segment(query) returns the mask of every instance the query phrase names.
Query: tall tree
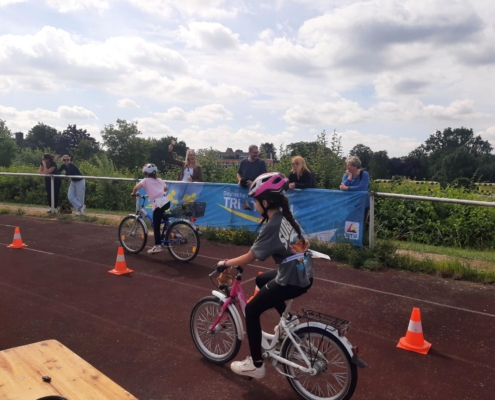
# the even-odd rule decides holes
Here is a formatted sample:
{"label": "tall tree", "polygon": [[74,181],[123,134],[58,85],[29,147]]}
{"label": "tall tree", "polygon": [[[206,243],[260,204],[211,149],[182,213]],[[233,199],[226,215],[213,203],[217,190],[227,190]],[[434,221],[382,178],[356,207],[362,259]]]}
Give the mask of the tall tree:
{"label": "tall tree", "polygon": [[490,154],[493,149],[489,142],[482,139],[481,136],[474,136],[473,129],[469,129],[464,127],[453,129],[449,127],[442,131],[437,131],[428,138],[423,145],[419,146],[424,148],[426,154],[430,155],[436,152],[449,153],[461,148],[466,148],[468,152],[475,156],[480,156],[486,154]]}
{"label": "tall tree", "polygon": [[311,158],[316,154],[318,147],[318,142],[298,142],[292,143],[286,146],[286,151],[290,157],[300,156],[306,159],[306,161]]}
{"label": "tall tree", "polygon": [[370,164],[370,162],[373,156],[373,152],[371,148],[363,144],[356,144],[351,150],[349,154],[351,156],[355,156],[359,157],[360,160],[363,168],[368,169]]}
{"label": "tall tree", "polygon": [[142,134],[137,127],[137,122],[128,122],[125,120],[117,119],[116,125],[111,124],[104,127],[100,133],[104,141],[103,143],[107,150],[108,155],[116,167],[120,169],[126,168],[132,170],[141,168],[149,159],[150,155],[150,151],[152,144],[150,140],[146,140],[139,137]]}
{"label": "tall tree", "polygon": [[16,155],[17,151],[17,146],[15,141],[10,130],[6,125],[5,121],[0,119],[0,166],[9,167],[12,163]]}
{"label": "tall tree", "polygon": [[274,143],[262,143],[259,148],[259,149],[262,154],[263,158],[268,159],[273,159],[275,163],[278,159],[277,158],[276,150],[273,144]]}
{"label": "tall tree", "polygon": [[40,122],[36,125],[28,132],[24,141],[24,146],[33,149],[48,149],[55,152],[58,147],[59,140],[60,136],[59,132],[54,128],[47,125]]}
{"label": "tall tree", "polygon": [[172,169],[175,171],[176,167],[165,162],[168,156],[168,148],[173,139],[176,143],[173,150],[175,154],[184,159],[186,154],[187,148],[186,143],[182,141],[177,141],[177,137],[168,136],[158,140],[153,138],[151,141],[150,155],[149,162],[153,163],[163,172],[168,169]]}
{"label": "tall tree", "polygon": [[88,134],[86,129],[77,129],[76,125],[70,125],[60,134],[58,142],[57,152],[60,154],[68,154],[72,156],[74,155],[74,151],[81,141],[86,141],[85,145],[84,143],[85,148],[90,144],[93,148],[93,153],[96,153],[99,149],[99,145],[95,138],[92,137]]}
{"label": "tall tree", "polygon": [[374,152],[372,160],[370,162],[369,175],[374,179],[388,179],[389,175],[387,167],[389,162],[389,159],[387,151],[384,150],[380,151]]}

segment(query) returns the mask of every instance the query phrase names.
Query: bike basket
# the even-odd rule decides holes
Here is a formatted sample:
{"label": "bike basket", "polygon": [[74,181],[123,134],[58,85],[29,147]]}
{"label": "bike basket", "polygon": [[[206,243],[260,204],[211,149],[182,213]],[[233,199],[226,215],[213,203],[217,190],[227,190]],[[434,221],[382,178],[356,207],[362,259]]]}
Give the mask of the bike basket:
{"label": "bike basket", "polygon": [[337,330],[339,335],[340,336],[344,336],[346,333],[350,325],[350,321],[319,312],[311,310],[306,310],[302,309],[297,315],[298,319],[305,319],[309,322],[311,321],[318,322],[325,325],[332,330]]}
{"label": "bike basket", "polygon": [[187,217],[188,218],[194,217],[196,218],[204,216],[206,207],[206,202],[190,202],[188,203],[184,203],[173,208],[170,212],[171,216],[177,218]]}

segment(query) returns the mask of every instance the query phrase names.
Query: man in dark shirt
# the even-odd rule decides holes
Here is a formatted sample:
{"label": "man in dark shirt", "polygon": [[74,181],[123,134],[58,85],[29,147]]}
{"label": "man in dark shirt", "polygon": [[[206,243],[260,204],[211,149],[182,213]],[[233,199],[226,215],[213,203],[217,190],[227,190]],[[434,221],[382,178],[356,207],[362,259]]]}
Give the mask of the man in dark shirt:
{"label": "man in dark shirt", "polygon": [[[68,194],[68,198],[72,205],[76,211],[76,215],[83,215],[85,211],[84,201],[85,193],[85,180],[81,178],[72,178],[71,183],[69,187]],[[78,176],[82,176],[81,172],[75,164],[71,163],[69,155],[64,155],[62,158],[63,164],[58,171],[60,175],[62,171],[66,171],[66,175]]]}
{"label": "man in dark shirt", "polygon": [[238,182],[240,186],[245,188],[249,188],[252,182],[260,175],[267,172],[265,161],[259,158],[259,151],[257,145],[251,145],[249,148],[249,157],[245,159],[240,162],[237,174]]}

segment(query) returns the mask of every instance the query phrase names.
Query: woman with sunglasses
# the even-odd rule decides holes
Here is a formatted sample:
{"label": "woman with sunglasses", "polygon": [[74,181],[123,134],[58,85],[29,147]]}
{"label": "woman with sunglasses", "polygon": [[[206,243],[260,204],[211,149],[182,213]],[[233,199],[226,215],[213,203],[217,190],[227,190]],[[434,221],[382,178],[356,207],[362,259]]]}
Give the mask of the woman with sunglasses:
{"label": "woman with sunglasses", "polygon": [[[71,181],[68,192],[68,198],[72,205],[76,211],[76,215],[83,215],[85,211],[84,207],[85,191],[85,180],[82,178],[72,178]],[[59,175],[62,171],[66,171],[66,175],[78,176],[82,176],[82,174],[78,167],[74,164],[70,162],[70,158],[67,154],[62,157],[63,165],[59,169]]]}
{"label": "woman with sunglasses", "polygon": [[306,165],[304,158],[300,156],[296,156],[292,158],[291,165],[292,169],[288,176],[289,180],[289,189],[300,189],[313,188],[315,187],[315,183],[313,175]]}
{"label": "woman with sunglasses", "polygon": [[[51,189],[52,181],[49,175],[54,175],[58,174],[57,164],[54,161],[54,156],[47,153],[43,155],[43,157],[39,169],[39,173],[47,175],[45,179],[45,185],[47,196],[48,204],[50,208],[46,213],[51,213]],[[53,180],[54,184],[54,207],[57,208],[58,206],[58,200],[61,183],[61,178],[56,178]]]}

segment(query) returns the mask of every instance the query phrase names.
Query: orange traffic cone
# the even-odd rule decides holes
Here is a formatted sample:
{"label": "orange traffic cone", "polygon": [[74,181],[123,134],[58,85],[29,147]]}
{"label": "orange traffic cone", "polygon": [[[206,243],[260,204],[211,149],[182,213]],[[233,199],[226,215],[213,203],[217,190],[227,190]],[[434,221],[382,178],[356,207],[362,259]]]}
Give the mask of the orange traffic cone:
{"label": "orange traffic cone", "polygon": [[127,274],[133,272],[133,270],[128,269],[126,263],[124,256],[124,252],[123,247],[119,247],[116,261],[114,269],[113,269],[107,272],[117,275]]}
{"label": "orange traffic cone", "polygon": [[[248,304],[254,297],[255,296],[257,295],[260,290],[256,284],[254,293],[247,301]],[[262,274],[264,272],[258,272],[258,275]]]}
{"label": "orange traffic cone", "polygon": [[420,312],[419,308],[413,308],[412,314],[410,320],[406,336],[401,338],[397,346],[397,347],[422,354],[427,354],[431,346],[431,344],[424,340],[421,321]]}
{"label": "orange traffic cone", "polygon": [[9,248],[17,249],[27,247],[27,245],[22,242],[22,240],[19,227],[16,227],[15,229],[14,236],[12,244],[7,246]]}

